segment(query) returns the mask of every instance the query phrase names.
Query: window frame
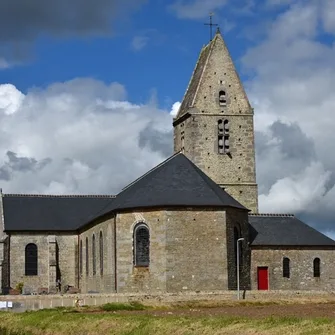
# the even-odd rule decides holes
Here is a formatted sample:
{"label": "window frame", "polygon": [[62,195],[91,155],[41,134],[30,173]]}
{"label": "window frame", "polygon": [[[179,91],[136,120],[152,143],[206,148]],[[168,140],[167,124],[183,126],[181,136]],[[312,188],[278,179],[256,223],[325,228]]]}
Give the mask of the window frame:
{"label": "window frame", "polygon": [[227,94],[226,90],[222,89],[219,92],[219,105],[223,107],[226,106],[227,106]]}
{"label": "window frame", "polygon": [[[36,244],[34,243],[28,243],[25,247],[25,276],[38,276],[38,248]],[[32,248],[34,249],[30,250],[28,250]]]}
{"label": "window frame", "polygon": [[86,248],[85,260],[86,266],[85,270],[86,276],[89,276],[89,248],[88,237],[86,237],[86,245],[84,246],[86,246],[85,250]]}
{"label": "window frame", "polygon": [[79,246],[79,271],[81,277],[83,273],[83,244],[82,239],[80,239]]}
{"label": "window frame", "polygon": [[103,239],[103,235],[102,231],[100,231],[99,236],[99,253],[100,269],[100,276],[103,276],[104,266],[104,252],[103,248],[104,246]]}
{"label": "window frame", "polygon": [[[141,267],[148,268],[150,265],[150,230],[148,226],[144,223],[143,222],[138,224],[134,227],[133,236],[133,262],[135,267]],[[142,257],[146,259],[144,261],[139,259],[138,258],[138,247],[139,249],[138,232],[142,229],[146,230],[147,236],[147,244],[145,252],[146,254]]]}
{"label": "window frame", "polygon": [[291,262],[289,258],[288,257],[284,257],[282,263],[282,268],[283,272],[282,274],[283,278],[288,278],[288,280],[291,276],[291,264],[290,264]]}
{"label": "window frame", "polygon": [[315,257],[317,258],[314,258],[313,263],[313,277],[316,278],[320,278],[321,276],[321,261],[319,257]]}
{"label": "window frame", "polygon": [[96,242],[95,235],[93,232],[92,239],[92,273],[94,277],[96,274]]}

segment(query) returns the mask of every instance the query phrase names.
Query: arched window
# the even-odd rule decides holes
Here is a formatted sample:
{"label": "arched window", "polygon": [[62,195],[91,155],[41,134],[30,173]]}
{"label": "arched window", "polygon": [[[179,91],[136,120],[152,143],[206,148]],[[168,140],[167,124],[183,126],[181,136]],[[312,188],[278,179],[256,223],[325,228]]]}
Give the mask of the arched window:
{"label": "arched window", "polygon": [[315,258],[313,262],[313,275],[314,277],[319,278],[320,276],[320,258]]}
{"label": "arched window", "polygon": [[27,245],[26,244],[25,253],[25,275],[28,276],[33,276],[38,275],[38,250],[36,244],[31,243]]}
{"label": "arched window", "polygon": [[79,253],[79,261],[80,271],[80,275],[82,275],[83,271],[83,245],[82,240],[80,240]]}
{"label": "arched window", "polygon": [[134,265],[137,266],[149,267],[150,257],[150,236],[148,227],[144,224],[140,224],[135,227],[134,232]]}
{"label": "arched window", "polygon": [[92,267],[93,275],[96,275],[96,247],[95,240],[95,236],[93,233],[92,240]]}
{"label": "arched window", "polygon": [[103,236],[102,231],[100,231],[99,240],[99,251],[100,267],[100,274],[102,277],[103,273],[103,259],[104,255],[103,250]]}
{"label": "arched window", "polygon": [[226,98],[226,92],[223,90],[222,89],[219,93],[219,102],[220,106],[226,106],[227,101]]}
{"label": "arched window", "polygon": [[90,275],[89,274],[89,256],[88,251],[89,253],[88,246],[88,237],[86,237],[86,276]]}
{"label": "arched window", "polygon": [[283,277],[286,278],[290,278],[290,259],[286,257],[284,258],[283,259]]}

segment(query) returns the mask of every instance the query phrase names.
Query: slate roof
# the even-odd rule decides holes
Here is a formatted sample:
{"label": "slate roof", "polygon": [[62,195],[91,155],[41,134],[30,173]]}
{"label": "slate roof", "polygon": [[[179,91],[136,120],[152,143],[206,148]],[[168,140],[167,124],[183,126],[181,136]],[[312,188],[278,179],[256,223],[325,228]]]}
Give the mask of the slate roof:
{"label": "slate roof", "polygon": [[248,210],[232,197],[213,181],[182,153],[178,153],[165,161],[129,185],[115,197],[117,198],[112,203],[99,213],[100,216],[114,210],[137,208],[168,207],[166,206],[181,207],[190,206],[194,207],[198,206],[215,207],[233,207],[245,210]]}
{"label": "slate roof", "polygon": [[249,214],[250,241],[252,246],[331,246],[335,247],[335,241],[329,238],[323,234],[304,223],[292,215],[254,214]]}
{"label": "slate roof", "polygon": [[75,231],[94,219],[110,212],[124,209],[162,207],[172,206],[179,207],[183,206],[232,207],[248,210],[229,195],[181,153],[171,157],[129,185],[116,196],[56,196],[34,195],[4,195],[3,200],[5,227],[5,231]]}
{"label": "slate roof", "polygon": [[3,196],[3,203],[5,227],[6,231],[72,231],[77,229],[85,223],[91,215],[98,212],[108,204],[114,201],[114,196],[63,196],[33,195],[7,194]]}

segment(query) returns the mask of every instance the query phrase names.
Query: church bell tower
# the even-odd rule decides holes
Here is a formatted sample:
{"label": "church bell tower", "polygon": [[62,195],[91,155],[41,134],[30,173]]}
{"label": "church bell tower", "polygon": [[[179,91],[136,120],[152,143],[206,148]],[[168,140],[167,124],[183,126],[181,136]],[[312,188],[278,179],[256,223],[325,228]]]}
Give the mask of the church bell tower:
{"label": "church bell tower", "polygon": [[258,213],[258,194],[256,180],[253,111],[232,60],[229,52],[220,32],[219,28],[211,42],[202,48],[201,52],[178,113],[174,119],[174,152],[181,151],[211,178],[237,200],[254,213]]}

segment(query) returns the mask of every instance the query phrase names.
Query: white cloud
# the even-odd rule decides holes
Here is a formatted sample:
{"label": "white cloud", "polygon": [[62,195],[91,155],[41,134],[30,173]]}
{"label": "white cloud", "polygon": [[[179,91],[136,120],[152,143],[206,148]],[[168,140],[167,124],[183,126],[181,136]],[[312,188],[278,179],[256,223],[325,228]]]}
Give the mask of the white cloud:
{"label": "white cloud", "polygon": [[257,165],[257,175],[260,193],[260,211],[273,212],[292,212],[307,218],[307,222],[327,231],[335,231],[333,220],[335,216],[335,158],[332,152],[335,140],[333,112],[335,108],[335,97],[332,90],[335,85],[335,47],[319,39],[320,19],[325,27],[330,27],[326,17],[321,15],[327,7],[326,1],[295,1],[284,11],[279,14],[267,32],[267,38],[247,52],[243,59],[244,66],[254,72],[254,78],[248,82],[247,87],[250,99],[255,109],[255,117]]}
{"label": "white cloud", "polygon": [[[125,185],[160,162],[172,153],[172,137],[171,130],[172,118],[167,111],[161,110],[151,103],[146,105],[135,105],[125,100],[126,92],[122,85],[115,83],[109,85],[90,79],[78,79],[63,83],[56,83],[43,90],[34,90],[24,95],[11,85],[0,85],[0,175],[1,185],[5,193],[13,192],[34,193],[105,193],[112,194],[117,192]],[[150,141],[150,137],[154,138],[155,146]]]}
{"label": "white cloud", "polygon": [[181,102],[177,101],[179,102],[176,102],[174,103],[170,112],[170,115],[174,117],[176,116],[178,112],[181,105]]}
{"label": "white cloud", "polygon": [[286,212],[290,213],[303,212],[312,212],[318,209],[318,204],[322,199],[326,191],[326,185],[330,178],[330,171],[325,171],[321,162],[313,163],[302,170],[299,173],[290,175],[277,180],[271,187],[267,194],[261,194],[259,198],[262,208],[264,212],[272,212],[279,213]]}
{"label": "white cloud", "polygon": [[131,41],[130,46],[133,51],[139,51],[143,49],[148,46],[148,44],[156,46],[161,44],[164,43],[166,36],[160,32],[156,29],[145,29],[136,33],[138,34],[134,36]]}
{"label": "white cloud", "polygon": [[149,38],[148,36],[142,36],[138,35],[140,36],[134,36],[131,42],[131,46],[134,51],[139,51],[141,50],[148,44]]}
{"label": "white cloud", "polygon": [[24,95],[16,89],[14,85],[8,84],[3,84],[5,85],[1,85],[0,96],[0,114],[1,112],[8,115],[11,114],[15,113],[20,107],[24,99]]}

